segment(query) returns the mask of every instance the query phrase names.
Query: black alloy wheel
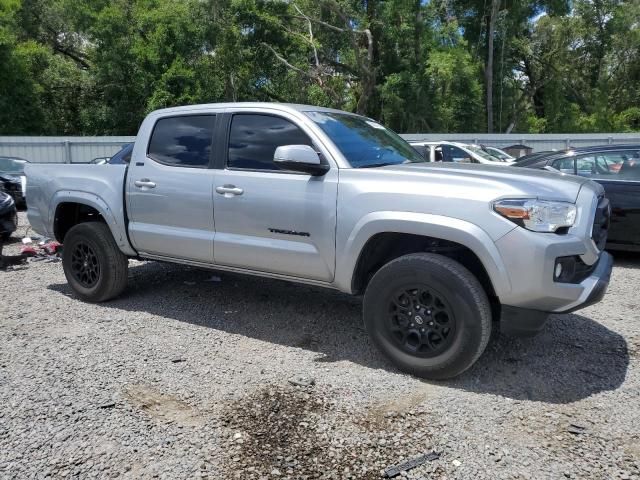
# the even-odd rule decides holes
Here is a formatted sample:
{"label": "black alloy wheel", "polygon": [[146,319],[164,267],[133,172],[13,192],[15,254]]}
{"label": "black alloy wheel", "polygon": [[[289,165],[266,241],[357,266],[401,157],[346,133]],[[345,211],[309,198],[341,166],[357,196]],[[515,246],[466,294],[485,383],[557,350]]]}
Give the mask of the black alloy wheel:
{"label": "black alloy wheel", "polygon": [[100,263],[94,251],[88,243],[84,242],[79,242],[74,245],[72,253],[71,272],[75,279],[85,288],[91,288],[96,285],[100,276]]}
{"label": "black alloy wheel", "polygon": [[389,300],[389,331],[399,347],[407,353],[426,358],[436,356],[447,350],[455,337],[456,324],[452,309],[448,305],[443,295],[431,288],[421,285],[412,285],[396,291]]}

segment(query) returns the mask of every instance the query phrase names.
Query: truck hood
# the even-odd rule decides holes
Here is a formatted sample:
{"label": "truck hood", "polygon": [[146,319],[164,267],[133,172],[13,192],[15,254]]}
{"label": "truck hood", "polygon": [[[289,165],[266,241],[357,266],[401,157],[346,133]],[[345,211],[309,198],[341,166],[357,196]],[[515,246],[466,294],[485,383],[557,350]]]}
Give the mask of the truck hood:
{"label": "truck hood", "polygon": [[459,186],[467,186],[471,188],[483,188],[495,191],[495,196],[517,196],[536,197],[542,199],[575,202],[581,187],[586,183],[590,183],[596,192],[603,190],[600,186],[589,180],[578,176],[540,170],[514,168],[507,165],[496,166],[483,164],[426,163],[410,163],[386,166],[375,169],[388,174],[397,175],[401,177],[409,177],[414,180],[422,179],[432,182],[451,182]]}

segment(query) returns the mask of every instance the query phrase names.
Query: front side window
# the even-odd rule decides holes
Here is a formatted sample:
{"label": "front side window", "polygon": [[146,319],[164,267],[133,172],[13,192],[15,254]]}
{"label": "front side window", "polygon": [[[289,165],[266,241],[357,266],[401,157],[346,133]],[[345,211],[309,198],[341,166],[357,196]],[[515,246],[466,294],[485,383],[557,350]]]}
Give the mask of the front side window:
{"label": "front side window", "polygon": [[298,126],[283,118],[269,115],[251,114],[237,114],[233,116],[230,130],[227,167],[231,168],[257,170],[281,170],[273,160],[276,147],[290,145],[304,145],[313,146],[311,140]]}
{"label": "front side window", "polygon": [[598,164],[596,155],[585,155],[587,156],[577,157],[576,160],[576,169],[577,175],[585,177],[591,177],[595,176],[598,170],[597,166]]}
{"label": "front side window", "polygon": [[149,143],[148,156],[161,163],[172,166],[203,168],[208,168],[211,151],[215,120],[215,115],[196,115],[186,116],[169,117],[158,120],[155,126]]}
{"label": "front side window", "polygon": [[304,112],[316,123],[338,148],[352,168],[364,168],[407,163],[422,163],[428,161],[417,152],[405,141],[396,134],[375,121],[353,114],[319,111]]}

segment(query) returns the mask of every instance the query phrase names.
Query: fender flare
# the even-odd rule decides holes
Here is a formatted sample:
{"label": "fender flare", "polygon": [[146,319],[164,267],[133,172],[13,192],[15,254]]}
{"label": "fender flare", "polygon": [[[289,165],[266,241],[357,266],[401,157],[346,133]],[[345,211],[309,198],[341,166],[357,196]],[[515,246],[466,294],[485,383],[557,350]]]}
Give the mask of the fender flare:
{"label": "fender flare", "polygon": [[110,230],[117,245],[124,254],[130,256],[138,255],[129,243],[126,232],[126,226],[124,223],[124,212],[113,212],[107,203],[99,195],[82,191],[60,190],[55,193],[51,199],[48,220],[48,225],[54,226],[56,210],[61,203],[76,203],[86,205],[95,209],[101,214]]}
{"label": "fender flare", "polygon": [[479,259],[483,265],[492,283],[494,290],[499,297],[511,291],[511,279],[500,254],[494,242],[488,234],[480,227],[464,220],[438,215],[409,212],[381,211],[367,214],[359,220],[346,239],[342,250],[336,261],[336,285],[341,291],[352,292],[352,281],[361,252],[368,241],[377,234],[384,233],[402,233],[432,237],[459,243],[472,251]]}

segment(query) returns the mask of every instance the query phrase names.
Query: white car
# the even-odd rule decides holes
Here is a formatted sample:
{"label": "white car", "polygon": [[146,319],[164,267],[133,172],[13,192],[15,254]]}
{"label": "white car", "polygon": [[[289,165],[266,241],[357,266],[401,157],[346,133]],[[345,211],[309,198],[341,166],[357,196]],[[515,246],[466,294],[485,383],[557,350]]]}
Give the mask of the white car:
{"label": "white car", "polygon": [[503,166],[512,164],[513,162],[504,161],[491,155],[478,146],[465,144],[457,142],[443,141],[438,142],[420,141],[409,141],[410,144],[431,162],[479,163],[484,164],[499,165]]}

